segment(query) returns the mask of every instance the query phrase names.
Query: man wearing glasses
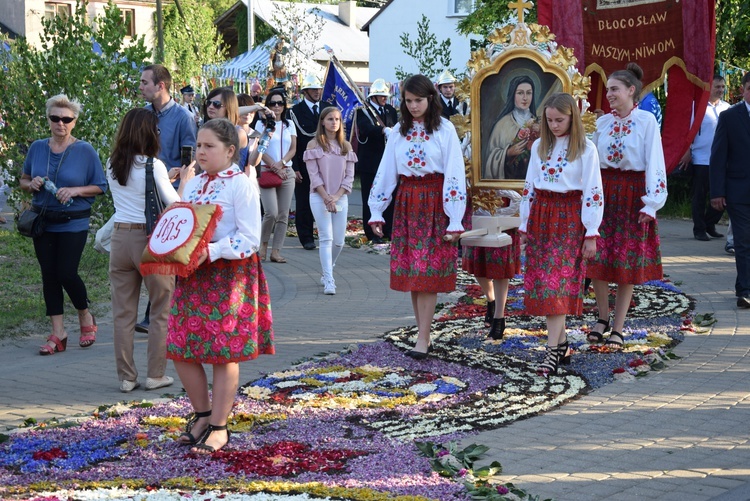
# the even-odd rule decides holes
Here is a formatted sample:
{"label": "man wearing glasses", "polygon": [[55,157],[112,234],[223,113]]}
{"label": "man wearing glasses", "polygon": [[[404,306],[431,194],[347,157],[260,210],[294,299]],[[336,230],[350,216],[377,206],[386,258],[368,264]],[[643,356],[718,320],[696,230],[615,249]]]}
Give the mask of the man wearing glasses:
{"label": "man wearing glasses", "polygon": [[295,190],[296,217],[295,221],[299,240],[305,250],[314,250],[316,247],[313,234],[313,224],[314,220],[309,203],[310,185],[310,180],[303,157],[308,143],[315,135],[320,114],[323,108],[330,106],[329,102],[321,103],[322,91],[323,87],[320,79],[313,75],[307,75],[303,80],[301,89],[304,99],[291,108],[291,117],[297,129],[297,143],[295,155],[293,161],[293,166],[297,179]]}
{"label": "man wearing glasses", "polygon": [[[195,148],[196,142],[196,128],[193,116],[172,98],[169,91],[172,84],[171,74],[163,65],[155,64],[144,67],[141,76],[139,90],[144,100],[148,102],[145,107],[153,111],[158,119],[160,146],[159,159],[163,161],[168,170],[170,178],[174,183],[178,182],[179,171],[181,164],[181,147],[188,146]],[[142,322],[136,324],[135,331],[144,333],[148,333],[150,302]]]}

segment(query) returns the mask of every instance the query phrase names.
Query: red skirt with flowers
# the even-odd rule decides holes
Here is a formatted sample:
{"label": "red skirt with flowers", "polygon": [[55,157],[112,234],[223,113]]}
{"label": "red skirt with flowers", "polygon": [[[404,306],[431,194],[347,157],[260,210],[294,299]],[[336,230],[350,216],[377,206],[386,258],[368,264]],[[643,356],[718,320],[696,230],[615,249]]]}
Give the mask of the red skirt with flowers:
{"label": "red skirt with flowers", "polygon": [[657,220],[644,224],[638,223],[639,212],[643,205],[641,198],[645,193],[645,173],[615,169],[602,169],[602,175],[604,194],[604,217],[599,229],[602,238],[598,240],[596,258],[589,263],[587,277],[619,284],[640,284],[652,280],[659,280],[663,278]]}
{"label": "red skirt with flowers", "polygon": [[[516,230],[510,230],[506,232],[512,237],[513,241],[511,245],[498,248],[494,248],[470,246],[462,246],[462,269],[476,277],[501,280],[502,279],[510,279],[521,272],[521,256],[520,236]],[[462,221],[465,231],[472,229],[471,219],[473,212],[471,208],[471,201],[469,197],[466,212]]]}
{"label": "red skirt with flowers", "polygon": [[395,203],[391,250],[391,272],[390,285],[393,290],[408,292],[451,292],[455,290],[456,275],[457,246],[449,242],[445,242],[442,237],[446,234],[449,220],[444,211],[442,198],[443,174],[429,174],[423,177],[401,176]]}
{"label": "red skirt with flowers", "polygon": [[463,246],[462,269],[476,277],[500,280],[505,279],[510,279],[521,272],[520,243],[520,237],[517,231],[510,230],[506,232],[512,237],[513,241],[511,245],[497,248],[469,246]]}
{"label": "red skirt with flowers", "polygon": [[238,362],[254,359],[261,354],[274,354],[272,319],[268,286],[257,253],[248,258],[241,260],[230,260],[220,259],[212,263],[204,262],[196,272],[185,278],[179,278],[174,292],[168,325],[167,346],[167,358],[175,361],[215,364]]}
{"label": "red skirt with flowers", "polygon": [[585,232],[581,219],[582,191],[559,193],[543,190],[537,190],[531,206],[527,227],[526,270],[524,278],[525,299],[524,306],[527,313],[531,315],[559,315],[564,314],[581,315],[583,303],[582,296],[586,265],[582,255],[582,248]]}

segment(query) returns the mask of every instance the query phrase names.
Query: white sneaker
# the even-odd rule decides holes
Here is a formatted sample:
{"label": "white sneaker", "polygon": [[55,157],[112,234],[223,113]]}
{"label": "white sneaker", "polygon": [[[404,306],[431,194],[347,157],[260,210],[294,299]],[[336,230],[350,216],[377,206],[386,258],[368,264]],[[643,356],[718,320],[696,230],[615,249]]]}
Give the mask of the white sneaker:
{"label": "white sneaker", "polygon": [[326,277],[322,276],[320,278],[320,285],[324,287],[325,287],[326,283],[325,282],[325,278]]}
{"label": "white sneaker", "polygon": [[333,278],[324,281],[324,294],[327,295],[335,295],[336,291],[335,282]]}
{"label": "white sneaker", "polygon": [[147,378],[145,389],[148,390],[152,390],[172,385],[174,381],[173,377],[168,376],[164,376],[161,378]]}
{"label": "white sneaker", "polygon": [[137,381],[132,381],[123,380],[121,383],[120,388],[121,392],[126,393],[128,393],[139,387],[140,387],[140,383]]}

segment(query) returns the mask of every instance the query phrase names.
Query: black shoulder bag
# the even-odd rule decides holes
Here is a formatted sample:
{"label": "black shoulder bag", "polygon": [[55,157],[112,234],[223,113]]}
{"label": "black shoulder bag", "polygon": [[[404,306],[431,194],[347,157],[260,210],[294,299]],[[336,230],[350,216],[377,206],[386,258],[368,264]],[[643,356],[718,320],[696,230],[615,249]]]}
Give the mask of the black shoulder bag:
{"label": "black shoulder bag", "polygon": [[165,208],[155,184],[153,172],[153,158],[149,158],[146,165],[145,202],[145,213],[147,233],[151,234],[161,214]]}

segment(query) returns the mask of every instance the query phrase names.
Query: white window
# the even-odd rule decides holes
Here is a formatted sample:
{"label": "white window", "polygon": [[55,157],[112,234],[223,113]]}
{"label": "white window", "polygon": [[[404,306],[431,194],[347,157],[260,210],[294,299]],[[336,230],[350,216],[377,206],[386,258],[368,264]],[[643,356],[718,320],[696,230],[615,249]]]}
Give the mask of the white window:
{"label": "white window", "polygon": [[135,36],[135,11],[132,9],[120,9],[120,14],[122,22],[125,28],[126,36],[131,38]]}
{"label": "white window", "polygon": [[448,0],[449,4],[449,15],[459,15],[464,16],[470,14],[474,9],[474,0]]}
{"label": "white window", "polygon": [[71,5],[63,3],[45,2],[45,18],[49,20],[53,19],[57,16],[69,17],[71,13]]}

